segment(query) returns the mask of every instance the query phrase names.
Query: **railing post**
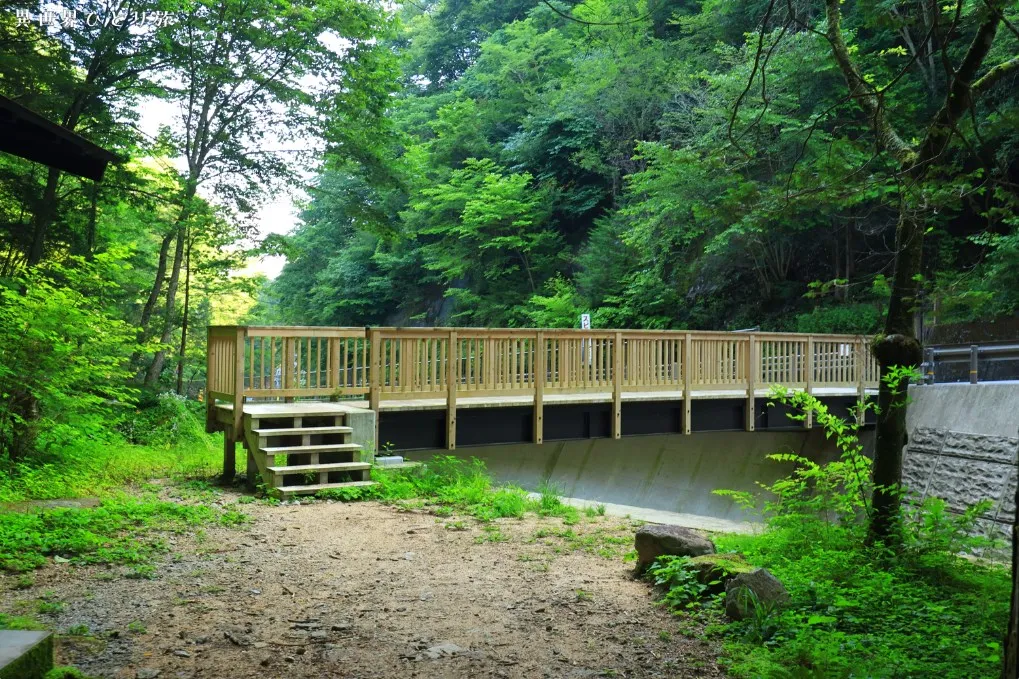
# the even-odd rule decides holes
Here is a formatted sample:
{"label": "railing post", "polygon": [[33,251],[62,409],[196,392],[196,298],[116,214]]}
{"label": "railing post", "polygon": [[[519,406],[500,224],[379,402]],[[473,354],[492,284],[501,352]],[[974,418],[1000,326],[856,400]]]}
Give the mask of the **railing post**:
{"label": "railing post", "polygon": [[244,401],[245,346],[246,328],[237,326],[235,336],[234,367],[233,421],[229,432],[224,432],[224,459],[223,480],[230,483],[236,475],[237,470],[236,461],[236,443],[242,440],[243,407]]}
{"label": "railing post", "polygon": [[540,331],[536,332],[535,347],[534,390],[535,390],[533,420],[533,440],[535,444],[543,444],[543,398],[546,374],[546,342],[544,332]]}
{"label": "railing post", "polygon": [[616,332],[613,340],[612,357],[613,364],[612,368],[613,374],[613,409],[612,436],[615,440],[621,438],[621,404],[623,337],[622,332]]}
{"label": "railing post", "polygon": [[381,389],[383,380],[382,359],[383,349],[381,335],[379,329],[369,328],[367,336],[369,343],[369,363],[368,370],[369,392],[369,407],[375,414],[374,437],[374,446],[376,454],[381,448],[379,439],[381,414],[380,405]]}
{"label": "railing post", "polygon": [[448,339],[447,364],[446,368],[447,394],[446,441],[448,450],[454,450],[456,446],[456,392],[459,373],[460,354],[456,330],[451,330]]}
{"label": "railing post", "polygon": [[979,346],[974,344],[970,346],[970,361],[969,380],[971,384],[978,384],[978,372],[979,350]]}
{"label": "railing post", "polygon": [[866,412],[865,404],[866,400],[866,393],[865,389],[866,381],[866,341],[864,337],[859,337],[856,342],[856,372],[858,397],[857,418],[858,422],[861,426],[864,424]]}
{"label": "railing post", "polygon": [[210,396],[210,387],[214,382],[213,376],[215,371],[218,370],[218,352],[216,346],[213,342],[213,326],[209,325],[207,331],[207,356],[206,385],[204,397],[206,404],[206,433],[212,434],[215,430],[215,399]]}
{"label": "railing post", "polygon": [[683,380],[684,384],[683,391],[684,415],[683,420],[683,434],[691,434],[692,430],[691,414],[692,412],[692,395],[691,391],[692,379],[692,333],[686,333],[684,340],[683,369]]}
{"label": "railing post", "polygon": [[[813,335],[809,335],[807,339],[805,359],[805,390],[808,395],[813,393],[814,371],[814,339]],[[804,418],[804,427],[811,430],[813,423],[813,411],[808,409]]]}
{"label": "railing post", "polygon": [[[281,357],[281,385],[283,389],[294,389],[296,384],[295,373],[297,371],[294,338],[290,337],[285,337],[283,343],[283,354]],[[288,403],[293,402],[293,396],[284,397],[284,402]]]}
{"label": "railing post", "polygon": [[935,384],[935,378],[934,351],[933,347],[928,347],[924,349],[925,361],[925,374],[923,378],[923,384]]}
{"label": "railing post", "polygon": [[753,333],[748,336],[747,367],[747,374],[748,378],[747,395],[745,410],[746,419],[745,430],[752,433],[755,429],[756,412],[755,414],[755,398],[757,363],[756,356],[757,350],[756,337]]}
{"label": "railing post", "polygon": [[[330,338],[327,340],[329,349],[329,355],[327,363],[328,369],[327,383],[333,391],[333,395],[330,400],[335,400],[341,394],[341,390],[339,378],[340,374],[340,338]],[[346,338],[342,341],[346,342]]]}

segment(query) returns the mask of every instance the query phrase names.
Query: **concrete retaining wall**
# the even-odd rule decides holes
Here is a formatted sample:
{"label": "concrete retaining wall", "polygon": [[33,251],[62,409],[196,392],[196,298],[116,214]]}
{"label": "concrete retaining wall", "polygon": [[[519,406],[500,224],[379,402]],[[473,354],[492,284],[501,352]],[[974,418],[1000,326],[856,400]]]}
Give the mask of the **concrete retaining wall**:
{"label": "concrete retaining wall", "polygon": [[[533,444],[496,445],[459,448],[451,453],[463,458],[476,457],[484,461],[495,478],[534,490],[544,481],[553,482],[568,497],[739,521],[756,518],[744,514],[729,499],[711,494],[713,489],[757,490],[756,481],[770,482],[789,472],[790,466],[766,460],[765,455],[775,452],[796,452],[816,460],[829,459],[835,449],[818,428],[808,431],[770,432],[714,432],[626,437],[619,439],[592,439]],[[426,459],[433,454],[451,454],[444,450],[417,452],[415,459]]]}
{"label": "concrete retaining wall", "polygon": [[1017,452],[1019,445],[1019,381],[975,384],[940,384],[911,387],[907,421],[910,437],[904,452],[903,480],[915,498],[940,497],[946,501],[950,510],[958,512],[983,499],[990,499],[993,505],[983,526],[986,531],[1006,538],[1015,513],[1015,497],[1017,478]]}

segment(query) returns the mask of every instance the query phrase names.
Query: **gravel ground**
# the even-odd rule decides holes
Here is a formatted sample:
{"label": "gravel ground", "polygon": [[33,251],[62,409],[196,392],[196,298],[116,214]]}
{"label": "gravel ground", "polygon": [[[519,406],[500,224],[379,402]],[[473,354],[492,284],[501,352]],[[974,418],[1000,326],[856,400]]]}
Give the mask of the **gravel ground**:
{"label": "gravel ground", "polygon": [[63,602],[63,610],[44,618],[61,632],[86,624],[91,636],[63,636],[58,643],[58,662],[76,665],[95,676],[128,679],[403,677],[721,677],[715,644],[700,639],[700,630],[654,606],[654,594],[621,557],[632,546],[633,524],[617,518],[599,517],[565,527],[561,519],[500,520],[486,527],[468,518],[439,518],[425,512],[369,503],[318,503],[296,506],[244,505],[253,520],[240,528],[208,528],[191,535],[168,536],[172,555],[158,565],[152,580],[124,578],[125,569],[54,564],[38,572],[31,589],[14,590],[14,578],[6,575],[2,609],[21,614],[40,598]]}

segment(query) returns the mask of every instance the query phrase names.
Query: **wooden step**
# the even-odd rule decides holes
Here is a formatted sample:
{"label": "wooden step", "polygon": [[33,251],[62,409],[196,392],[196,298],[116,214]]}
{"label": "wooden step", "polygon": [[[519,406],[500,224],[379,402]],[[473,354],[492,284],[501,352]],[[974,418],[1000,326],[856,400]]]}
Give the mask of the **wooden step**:
{"label": "wooden step", "polygon": [[329,463],[305,465],[277,466],[270,466],[266,468],[274,474],[294,474],[310,472],[354,471],[361,470],[367,470],[371,468],[371,463],[355,462],[347,463]]}
{"label": "wooden step", "polygon": [[363,487],[377,485],[375,481],[354,481],[348,482],[317,484],[277,487],[274,490],[284,495],[305,494],[313,494],[321,490],[349,487]]}
{"label": "wooden step", "polygon": [[348,434],[352,433],[352,428],[345,426],[330,426],[328,427],[307,427],[291,428],[269,429],[254,429],[253,432],[260,437],[301,435],[308,434],[312,435],[325,434]]}
{"label": "wooden step", "polygon": [[268,455],[287,455],[317,453],[343,452],[360,451],[362,447],[358,444],[352,443],[345,443],[341,444],[327,444],[300,446],[269,447],[260,449],[263,454]]}

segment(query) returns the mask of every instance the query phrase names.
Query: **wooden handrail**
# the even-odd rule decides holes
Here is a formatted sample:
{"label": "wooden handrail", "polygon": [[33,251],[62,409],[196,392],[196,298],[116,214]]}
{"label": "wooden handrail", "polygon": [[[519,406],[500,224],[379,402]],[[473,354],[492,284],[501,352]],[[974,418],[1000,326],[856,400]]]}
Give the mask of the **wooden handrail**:
{"label": "wooden handrail", "polygon": [[835,387],[861,394],[877,385],[879,367],[869,350],[869,338],[858,335],[828,335],[758,332],[473,328],[345,328],[301,326],[209,326],[207,374],[210,409],[216,400],[232,401],[239,410],[245,398],[368,398],[370,407],[378,412],[381,401],[393,399],[444,399],[450,412],[448,430],[454,431],[457,397],[529,395],[535,399],[535,441],[541,441],[544,398],[554,394],[601,393],[613,404],[613,436],[621,435],[620,402],[626,392],[671,392],[682,395],[685,415],[684,431],[690,432],[691,398],[743,392],[747,402],[747,430],[753,430],[754,394],[774,384],[810,391]]}

